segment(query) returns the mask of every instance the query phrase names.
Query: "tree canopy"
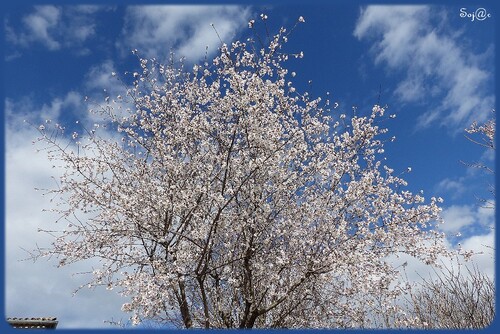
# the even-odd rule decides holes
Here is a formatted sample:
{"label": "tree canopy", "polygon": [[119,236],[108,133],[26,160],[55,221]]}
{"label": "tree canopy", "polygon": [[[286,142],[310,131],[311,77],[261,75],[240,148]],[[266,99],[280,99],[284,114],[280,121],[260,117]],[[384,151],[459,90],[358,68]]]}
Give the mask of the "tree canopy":
{"label": "tree canopy", "polygon": [[61,265],[92,258],[100,258],[100,267],[94,270],[91,286],[105,285],[131,298],[122,308],[129,313],[134,324],[146,319],[188,328],[233,328],[376,327],[380,318],[390,313],[394,315],[390,322],[406,321],[393,301],[406,289],[398,279],[399,273],[388,257],[408,254],[428,264],[435,263],[439,255],[446,253],[443,237],[434,227],[440,222],[439,198],[426,199],[409,191],[404,176],[384,164],[384,144],[391,140],[379,122],[390,118],[380,105],[358,109],[354,115],[340,114],[330,101],[312,97],[296,88],[292,81],[295,75],[284,67],[290,57],[301,57],[302,53],[286,53],[285,46],[289,32],[283,27],[266,42],[251,39],[222,45],[216,58],[188,69],[172,59],[168,64],[139,57],[140,70],[131,74],[133,83],[119,96],[111,97],[91,113],[99,120],[94,127],[74,131],[69,145],[65,127],[58,124],[40,126],[41,140],[46,146],[50,158],[60,163],[64,171],[57,188],[48,191],[61,201],[53,208],[69,225],[56,233],[52,247],[40,250],[40,255],[57,256]]}

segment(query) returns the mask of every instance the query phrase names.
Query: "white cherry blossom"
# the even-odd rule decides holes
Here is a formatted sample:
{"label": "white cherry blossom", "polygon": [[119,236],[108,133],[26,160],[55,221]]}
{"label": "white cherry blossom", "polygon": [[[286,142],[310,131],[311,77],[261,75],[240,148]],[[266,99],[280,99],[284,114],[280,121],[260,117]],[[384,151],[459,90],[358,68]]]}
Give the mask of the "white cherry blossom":
{"label": "white cherry blossom", "polygon": [[446,254],[443,238],[433,227],[439,222],[438,200],[410,192],[404,179],[384,164],[383,150],[386,130],[378,125],[385,109],[379,106],[360,108],[351,117],[341,113],[320,107],[321,100],[286,84],[291,77],[284,66],[283,34],[278,34],[263,48],[250,41],[222,45],[218,56],[208,64],[196,65],[190,73],[174,63],[163,65],[152,59],[140,59],[140,70],[132,73],[134,84],[113,103],[92,112],[102,120],[90,131],[78,131],[79,146],[68,145],[64,130],[59,124],[51,132],[40,125],[41,141],[45,143],[49,157],[66,168],[56,188],[47,191],[59,202],[53,209],[72,224],[57,232],[49,231],[55,237],[51,248],[40,250],[40,256],[58,256],[61,266],[90,258],[99,258],[101,267],[95,270],[91,286],[102,285],[131,298],[122,308],[135,323],[148,319],[187,328],[302,328],[306,327],[333,328],[375,327],[380,316],[387,314],[402,317],[394,302],[405,290],[398,280],[400,269],[392,267],[387,260],[390,255],[407,254],[429,264],[437,262],[438,255]]}

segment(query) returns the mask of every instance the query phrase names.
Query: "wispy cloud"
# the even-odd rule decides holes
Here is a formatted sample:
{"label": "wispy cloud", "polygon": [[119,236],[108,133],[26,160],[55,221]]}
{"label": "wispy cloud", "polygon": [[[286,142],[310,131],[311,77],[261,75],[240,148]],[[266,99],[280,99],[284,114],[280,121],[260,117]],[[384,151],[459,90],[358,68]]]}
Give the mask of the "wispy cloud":
{"label": "wispy cloud", "polygon": [[123,88],[122,86],[118,87],[116,78],[113,78],[112,73],[116,71],[114,62],[108,59],[102,62],[103,63],[96,64],[90,68],[85,77],[84,83],[86,92],[93,92],[97,91],[104,92],[105,89],[107,93],[112,88],[113,92]]}
{"label": "wispy cloud", "polygon": [[78,92],[70,91],[63,96],[53,98],[50,102],[37,105],[31,98],[27,96],[16,101],[9,98],[5,99],[5,122],[9,129],[21,129],[26,126],[24,123],[26,121],[33,125],[41,124],[47,120],[53,121],[57,121],[64,117],[66,117],[70,114],[76,114],[81,112],[83,105],[83,98]]}
{"label": "wispy cloud", "polygon": [[[250,13],[249,9],[241,6],[211,6],[178,5],[174,6],[134,6],[128,7],[125,19],[125,26],[122,34],[123,38],[119,41],[118,45],[123,51],[128,52],[133,49],[138,49],[142,55],[149,57],[165,57],[170,51],[174,51],[179,57],[185,57],[191,61],[197,61],[205,55],[207,45],[209,54],[213,54],[220,44],[218,34],[223,42],[229,43],[237,32],[246,26]],[[217,31],[217,34],[210,25],[213,23]]]}
{"label": "wispy cloud", "polygon": [[24,17],[23,21],[26,28],[26,32],[21,41],[25,43],[36,40],[41,42],[51,50],[55,50],[60,48],[60,43],[53,38],[52,33],[60,22],[61,16],[61,10],[54,6],[42,6],[36,8],[34,12]]}
{"label": "wispy cloud", "polygon": [[6,40],[9,44],[25,49],[37,44],[41,45],[51,51],[55,51],[67,48],[75,48],[79,54],[85,54],[91,51],[84,46],[85,42],[96,35],[96,20],[94,16],[98,11],[110,9],[108,7],[83,5],[81,6],[64,6],[44,5],[42,6],[35,6],[32,12],[22,17],[21,24],[14,27],[7,16],[5,27],[6,35]]}
{"label": "wispy cloud", "polygon": [[445,13],[436,8],[427,6],[369,6],[362,10],[354,31],[354,37],[372,42],[371,51],[376,64],[385,66],[388,72],[403,73],[404,78],[396,85],[394,93],[401,103],[416,103],[426,106],[429,110],[419,117],[419,126],[424,127],[436,122],[447,126],[453,130],[461,130],[473,120],[484,121],[494,106],[492,67],[492,47],[481,54],[476,54],[470,49],[466,49],[460,39],[460,34],[450,31],[446,24],[447,17]]}
{"label": "wispy cloud", "polygon": [[457,199],[463,194],[464,194],[466,190],[465,177],[461,177],[456,179],[446,178],[439,182],[435,187],[435,191],[440,194],[449,194],[453,199]]}

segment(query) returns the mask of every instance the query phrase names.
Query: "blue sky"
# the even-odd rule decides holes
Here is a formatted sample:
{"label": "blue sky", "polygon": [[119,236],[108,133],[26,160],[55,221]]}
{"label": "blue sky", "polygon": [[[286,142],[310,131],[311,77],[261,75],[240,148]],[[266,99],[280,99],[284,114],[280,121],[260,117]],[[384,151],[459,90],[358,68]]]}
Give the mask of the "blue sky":
{"label": "blue sky", "polygon": [[[37,124],[48,118],[72,125],[75,120],[90,121],[84,97],[100,100],[109,94],[118,94],[121,88],[111,76],[111,72],[134,71],[139,66],[130,51],[137,48],[143,56],[166,60],[170,49],[189,64],[203,60],[207,44],[209,59],[216,51],[220,39],[210,25],[214,24],[224,43],[244,38],[250,33],[247,24],[250,19],[258,20],[261,13],[268,14],[268,26],[271,34],[282,25],[291,28],[300,15],[307,21],[298,26],[286,47],[289,52],[304,52],[304,59],[289,61],[289,70],[297,72],[295,83],[298,89],[323,98],[329,91],[331,100],[339,103],[339,112],[364,114],[377,102],[388,107],[388,113],[397,115],[385,124],[396,141],[386,144],[387,165],[403,173],[411,166],[412,171],[404,175],[412,191],[424,190],[425,197],[439,196],[443,197],[443,231],[449,234],[450,248],[459,242],[466,248],[489,253],[475,258],[479,267],[489,274],[493,274],[493,258],[488,246],[494,246],[494,212],[479,206],[476,196],[488,198],[487,184],[494,182],[492,178],[459,162],[481,162],[494,167],[494,156],[466,139],[464,130],[474,121],[482,122],[491,117],[495,104],[494,78],[495,64],[495,7],[470,5],[402,7],[368,6],[344,2],[306,4],[263,6],[244,5],[232,6],[163,6],[159,7],[30,5],[12,5],[6,8],[4,18],[4,49],[3,84],[5,124],[6,208],[6,305],[6,316],[58,316],[61,328],[106,327],[102,320],[126,318],[119,310],[123,299],[110,292],[81,290],[74,298],[70,293],[85,280],[79,276],[71,276],[72,271],[88,271],[93,263],[83,263],[67,269],[55,269],[52,262],[17,262],[25,256],[21,248],[32,249],[36,243],[46,244],[51,240],[36,232],[37,228],[50,226],[52,217],[39,211],[50,204],[34,188],[52,186],[50,176],[57,173],[32,143],[38,134],[22,120]],[[474,13],[480,6],[493,16],[480,21],[459,14]],[[460,231],[461,237],[452,237]]]}

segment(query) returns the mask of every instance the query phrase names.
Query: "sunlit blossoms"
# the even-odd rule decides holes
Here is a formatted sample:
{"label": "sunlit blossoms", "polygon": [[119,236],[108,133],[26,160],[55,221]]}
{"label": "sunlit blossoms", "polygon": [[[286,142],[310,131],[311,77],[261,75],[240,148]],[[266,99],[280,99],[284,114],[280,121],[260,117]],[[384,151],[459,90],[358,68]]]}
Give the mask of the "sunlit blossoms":
{"label": "sunlit blossoms", "polygon": [[[445,250],[441,235],[433,228],[439,221],[438,200],[409,192],[403,175],[384,165],[382,152],[387,130],[377,125],[385,112],[379,105],[360,108],[353,117],[330,109],[320,98],[313,98],[289,82],[294,75],[284,67],[288,55],[283,49],[288,33],[283,28],[264,46],[250,40],[221,45],[219,54],[213,61],[194,66],[190,72],[172,62],[166,66],[153,59],[140,59],[140,69],[132,73],[130,88],[94,112],[101,123],[72,135],[79,142],[68,146],[61,126],[55,129],[39,128],[50,156],[65,168],[57,188],[50,191],[61,202],[53,209],[71,223],[56,235],[52,248],[41,251],[43,255],[58,256],[61,265],[89,258],[100,258],[100,267],[94,270],[91,286],[102,285],[130,297],[123,310],[130,313],[134,322],[150,319],[188,328],[317,327],[345,328],[378,326],[381,315],[392,314],[394,323],[398,321],[398,309],[394,301],[405,289],[397,280],[400,269],[391,266],[387,257],[408,254],[428,264],[434,263]],[[303,57],[300,50],[292,55]]]}

